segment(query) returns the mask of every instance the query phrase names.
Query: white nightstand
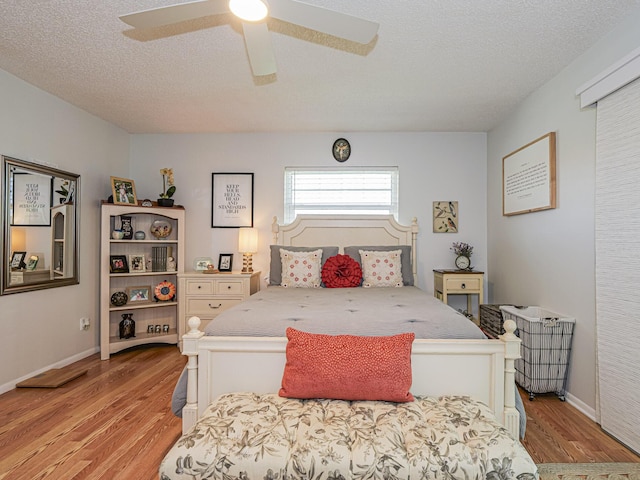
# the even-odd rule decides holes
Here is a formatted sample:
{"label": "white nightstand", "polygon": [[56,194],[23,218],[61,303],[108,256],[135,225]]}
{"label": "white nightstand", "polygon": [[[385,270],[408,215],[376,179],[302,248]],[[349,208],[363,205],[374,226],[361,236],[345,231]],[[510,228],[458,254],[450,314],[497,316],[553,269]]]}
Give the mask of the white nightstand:
{"label": "white nightstand", "polygon": [[202,322],[200,328],[201,330],[220,313],[242,301],[260,290],[260,272],[246,273],[223,273],[207,274],[200,272],[188,272],[178,275],[179,339],[188,331],[187,321],[191,316],[198,316]]}
{"label": "white nightstand", "polygon": [[467,312],[472,314],[472,295],[478,295],[478,315],[474,317],[474,322],[479,324],[479,305],[483,304],[483,272],[468,270],[434,270],[434,296],[443,302],[448,304],[448,295],[467,295]]}

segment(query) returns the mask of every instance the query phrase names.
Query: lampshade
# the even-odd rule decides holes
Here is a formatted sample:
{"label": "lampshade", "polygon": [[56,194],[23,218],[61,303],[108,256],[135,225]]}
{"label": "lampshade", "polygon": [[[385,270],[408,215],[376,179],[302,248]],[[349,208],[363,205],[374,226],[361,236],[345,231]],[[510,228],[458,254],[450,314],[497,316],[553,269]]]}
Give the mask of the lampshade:
{"label": "lampshade", "polygon": [[10,233],[11,249],[12,252],[22,251],[26,251],[26,229],[18,227],[11,227]]}
{"label": "lampshade", "polygon": [[258,232],[256,228],[240,228],[239,233],[239,251],[242,253],[256,253],[258,245]]}
{"label": "lampshade", "polygon": [[250,21],[259,21],[265,18],[268,12],[268,7],[262,0],[229,0],[229,8],[232,13],[243,20]]}

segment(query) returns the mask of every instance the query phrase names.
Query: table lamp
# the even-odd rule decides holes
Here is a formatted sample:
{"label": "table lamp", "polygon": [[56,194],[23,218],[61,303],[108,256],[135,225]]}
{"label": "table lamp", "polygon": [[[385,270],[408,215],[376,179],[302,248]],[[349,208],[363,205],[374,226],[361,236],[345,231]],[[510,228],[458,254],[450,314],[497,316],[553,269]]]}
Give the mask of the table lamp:
{"label": "table lamp", "polygon": [[242,273],[253,273],[252,262],[252,254],[257,252],[258,240],[258,232],[256,228],[240,228],[239,235],[239,250],[243,255],[243,266]]}

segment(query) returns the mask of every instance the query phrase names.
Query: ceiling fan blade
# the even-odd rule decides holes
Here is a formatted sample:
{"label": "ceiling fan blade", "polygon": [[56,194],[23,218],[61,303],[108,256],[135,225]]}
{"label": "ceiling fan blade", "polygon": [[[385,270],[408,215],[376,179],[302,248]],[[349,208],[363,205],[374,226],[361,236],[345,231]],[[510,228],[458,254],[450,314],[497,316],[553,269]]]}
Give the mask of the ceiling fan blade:
{"label": "ceiling fan blade", "polygon": [[119,18],[124,22],[136,28],[147,28],[161,26],[207,16],[229,12],[228,5],[228,0],[200,0],[142,11],[120,16]]}
{"label": "ceiling fan blade", "polygon": [[379,27],[378,23],[366,20],[361,18],[293,0],[269,0],[269,16],[324,33],[363,44],[368,44],[376,35]]}
{"label": "ceiling fan blade", "polygon": [[246,48],[252,71],[254,76],[270,75],[276,72],[276,64],[271,42],[270,34],[266,22],[256,23],[242,22]]}

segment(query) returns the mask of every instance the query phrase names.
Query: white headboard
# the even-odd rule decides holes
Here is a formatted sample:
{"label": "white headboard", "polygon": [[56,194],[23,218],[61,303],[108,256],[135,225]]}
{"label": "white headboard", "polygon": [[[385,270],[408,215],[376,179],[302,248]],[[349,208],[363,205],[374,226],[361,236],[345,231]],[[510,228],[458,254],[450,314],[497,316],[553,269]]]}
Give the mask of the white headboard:
{"label": "white headboard", "polygon": [[406,226],[399,224],[392,215],[300,215],[289,225],[280,225],[274,216],[272,226],[273,244],[292,246],[339,246],[342,253],[345,246],[366,245],[411,245],[411,249],[414,284],[417,285],[417,256],[416,241],[418,230],[417,218],[413,217],[411,225]]}

